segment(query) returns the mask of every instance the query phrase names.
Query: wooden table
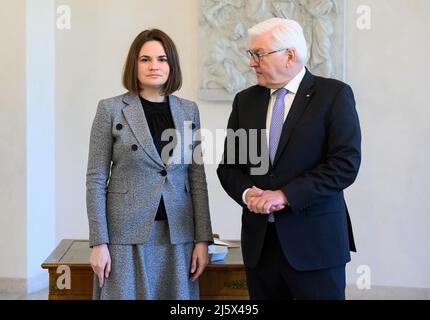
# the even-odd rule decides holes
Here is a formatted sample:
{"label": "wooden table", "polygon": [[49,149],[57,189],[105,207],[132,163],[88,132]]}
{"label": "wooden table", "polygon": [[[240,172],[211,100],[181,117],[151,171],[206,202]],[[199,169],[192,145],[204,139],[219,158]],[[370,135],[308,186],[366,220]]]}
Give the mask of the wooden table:
{"label": "wooden table", "polygon": [[[88,244],[88,240],[69,240],[63,240],[41,266],[49,270],[49,300],[92,300],[93,275],[94,274],[89,263],[89,259],[91,252]],[[224,299],[248,299],[248,294],[244,267],[240,247],[235,248],[229,248],[228,254],[224,260],[210,263],[200,278],[200,298],[217,300]],[[229,241],[230,243],[240,245],[240,241]]]}

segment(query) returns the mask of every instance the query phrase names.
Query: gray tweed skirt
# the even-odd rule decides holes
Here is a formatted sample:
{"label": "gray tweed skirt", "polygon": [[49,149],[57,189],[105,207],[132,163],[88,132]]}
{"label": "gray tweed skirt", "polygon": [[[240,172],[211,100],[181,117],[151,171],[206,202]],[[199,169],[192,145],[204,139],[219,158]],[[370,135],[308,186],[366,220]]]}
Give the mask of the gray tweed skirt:
{"label": "gray tweed skirt", "polygon": [[176,245],[171,245],[167,221],[155,221],[149,241],[144,244],[118,245],[110,244],[109,249],[112,263],[109,278],[105,278],[104,286],[100,290],[98,278],[94,274],[93,291],[93,300],[99,300],[199,300],[199,290],[198,281],[192,282],[190,278],[190,265],[194,246],[193,242]]}

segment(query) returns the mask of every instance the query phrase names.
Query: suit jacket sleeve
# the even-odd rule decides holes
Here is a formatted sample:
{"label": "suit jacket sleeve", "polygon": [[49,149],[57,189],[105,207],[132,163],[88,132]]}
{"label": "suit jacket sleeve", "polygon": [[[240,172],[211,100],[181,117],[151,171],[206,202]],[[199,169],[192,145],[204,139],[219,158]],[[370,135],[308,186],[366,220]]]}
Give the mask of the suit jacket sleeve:
{"label": "suit jacket sleeve", "polygon": [[[224,146],[224,151],[221,162],[218,167],[217,174],[222,185],[227,194],[237,202],[242,207],[246,206],[242,200],[243,192],[254,185],[248,174],[248,170],[246,164],[241,164],[237,163],[239,156],[239,143],[236,138],[234,141],[234,148],[231,148],[228,142],[228,138],[226,138]],[[237,94],[234,100],[232,111],[228,121],[227,130],[227,137],[229,136],[229,132],[239,130],[238,111],[239,98]]]}
{"label": "suit jacket sleeve", "polygon": [[111,163],[113,139],[111,131],[112,123],[111,117],[105,105],[100,100],[92,127],[90,136],[89,155],[86,179],[86,193],[87,211],[89,223],[89,245],[92,247],[100,244],[109,243],[109,239],[106,215],[106,190],[109,177]]}
{"label": "suit jacket sleeve", "polygon": [[356,178],[360,164],[361,158],[361,152],[360,148],[361,140],[361,136],[359,122],[352,90],[348,85],[343,85],[335,97],[328,115],[327,136],[327,151],[325,157],[318,166],[311,170],[306,171],[283,187],[282,190],[287,197],[293,212],[297,214],[302,210],[313,205],[328,196],[341,191],[351,185]]}
{"label": "suit jacket sleeve", "polygon": [[188,168],[188,173],[194,214],[195,236],[195,242],[206,242],[213,243],[213,235],[212,233],[209,206],[207,183],[201,150],[200,125],[200,118],[197,105],[194,104],[195,108],[194,115],[194,120],[196,136],[194,137],[192,162]]}

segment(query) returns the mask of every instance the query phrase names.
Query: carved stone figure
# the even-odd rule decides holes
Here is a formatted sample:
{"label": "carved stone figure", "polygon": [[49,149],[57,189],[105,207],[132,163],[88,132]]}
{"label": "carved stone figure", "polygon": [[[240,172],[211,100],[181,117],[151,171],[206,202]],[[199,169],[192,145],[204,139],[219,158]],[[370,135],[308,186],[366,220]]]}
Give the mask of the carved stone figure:
{"label": "carved stone figure", "polygon": [[344,0],[200,0],[200,7],[200,59],[202,80],[199,95],[201,99],[220,100],[231,100],[236,92],[254,84],[255,78],[253,71],[249,66],[249,60],[246,54],[248,48],[247,29],[255,24],[272,17],[290,18],[299,22],[303,27],[309,50],[309,58],[307,66],[314,74],[330,77],[343,78],[343,30],[335,30],[338,26],[343,24],[343,10]]}

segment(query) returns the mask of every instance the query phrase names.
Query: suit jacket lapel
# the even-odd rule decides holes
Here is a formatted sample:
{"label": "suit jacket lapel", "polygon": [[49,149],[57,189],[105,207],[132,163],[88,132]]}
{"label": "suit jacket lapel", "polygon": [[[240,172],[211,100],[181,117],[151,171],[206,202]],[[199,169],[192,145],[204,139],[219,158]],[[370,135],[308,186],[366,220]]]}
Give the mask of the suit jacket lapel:
{"label": "suit jacket lapel", "polygon": [[309,103],[313,94],[313,90],[312,88],[314,81],[314,77],[307,69],[305,75],[299,87],[290,110],[284,123],[283,128],[274,161],[274,165],[275,165],[286,146],[295,126],[296,126],[299,120]]}
{"label": "suit jacket lapel", "polygon": [[250,116],[254,118],[255,118],[258,123],[256,127],[256,128],[260,129],[266,129],[266,122],[268,109],[270,98],[270,89],[264,87],[258,86],[259,91],[256,92],[255,97],[251,98],[254,100],[254,104],[257,108],[251,112]]}
{"label": "suit jacket lapel", "polygon": [[154,144],[148,124],[141,104],[139,98],[136,94],[129,92],[124,97],[123,101],[126,105],[123,109],[123,113],[133,133],[141,146],[151,159],[158,164],[163,167],[165,166],[162,161]]}
{"label": "suit jacket lapel", "polygon": [[257,141],[258,148],[257,151],[261,157],[266,157],[261,161],[268,161],[270,170],[272,166],[269,156],[269,150],[266,131],[267,129],[267,116],[270,99],[271,98],[270,93],[270,89],[262,87],[258,87],[265,92],[258,94],[255,98],[256,104],[258,108],[252,116],[257,118],[258,123],[257,128],[262,129],[259,134]]}

